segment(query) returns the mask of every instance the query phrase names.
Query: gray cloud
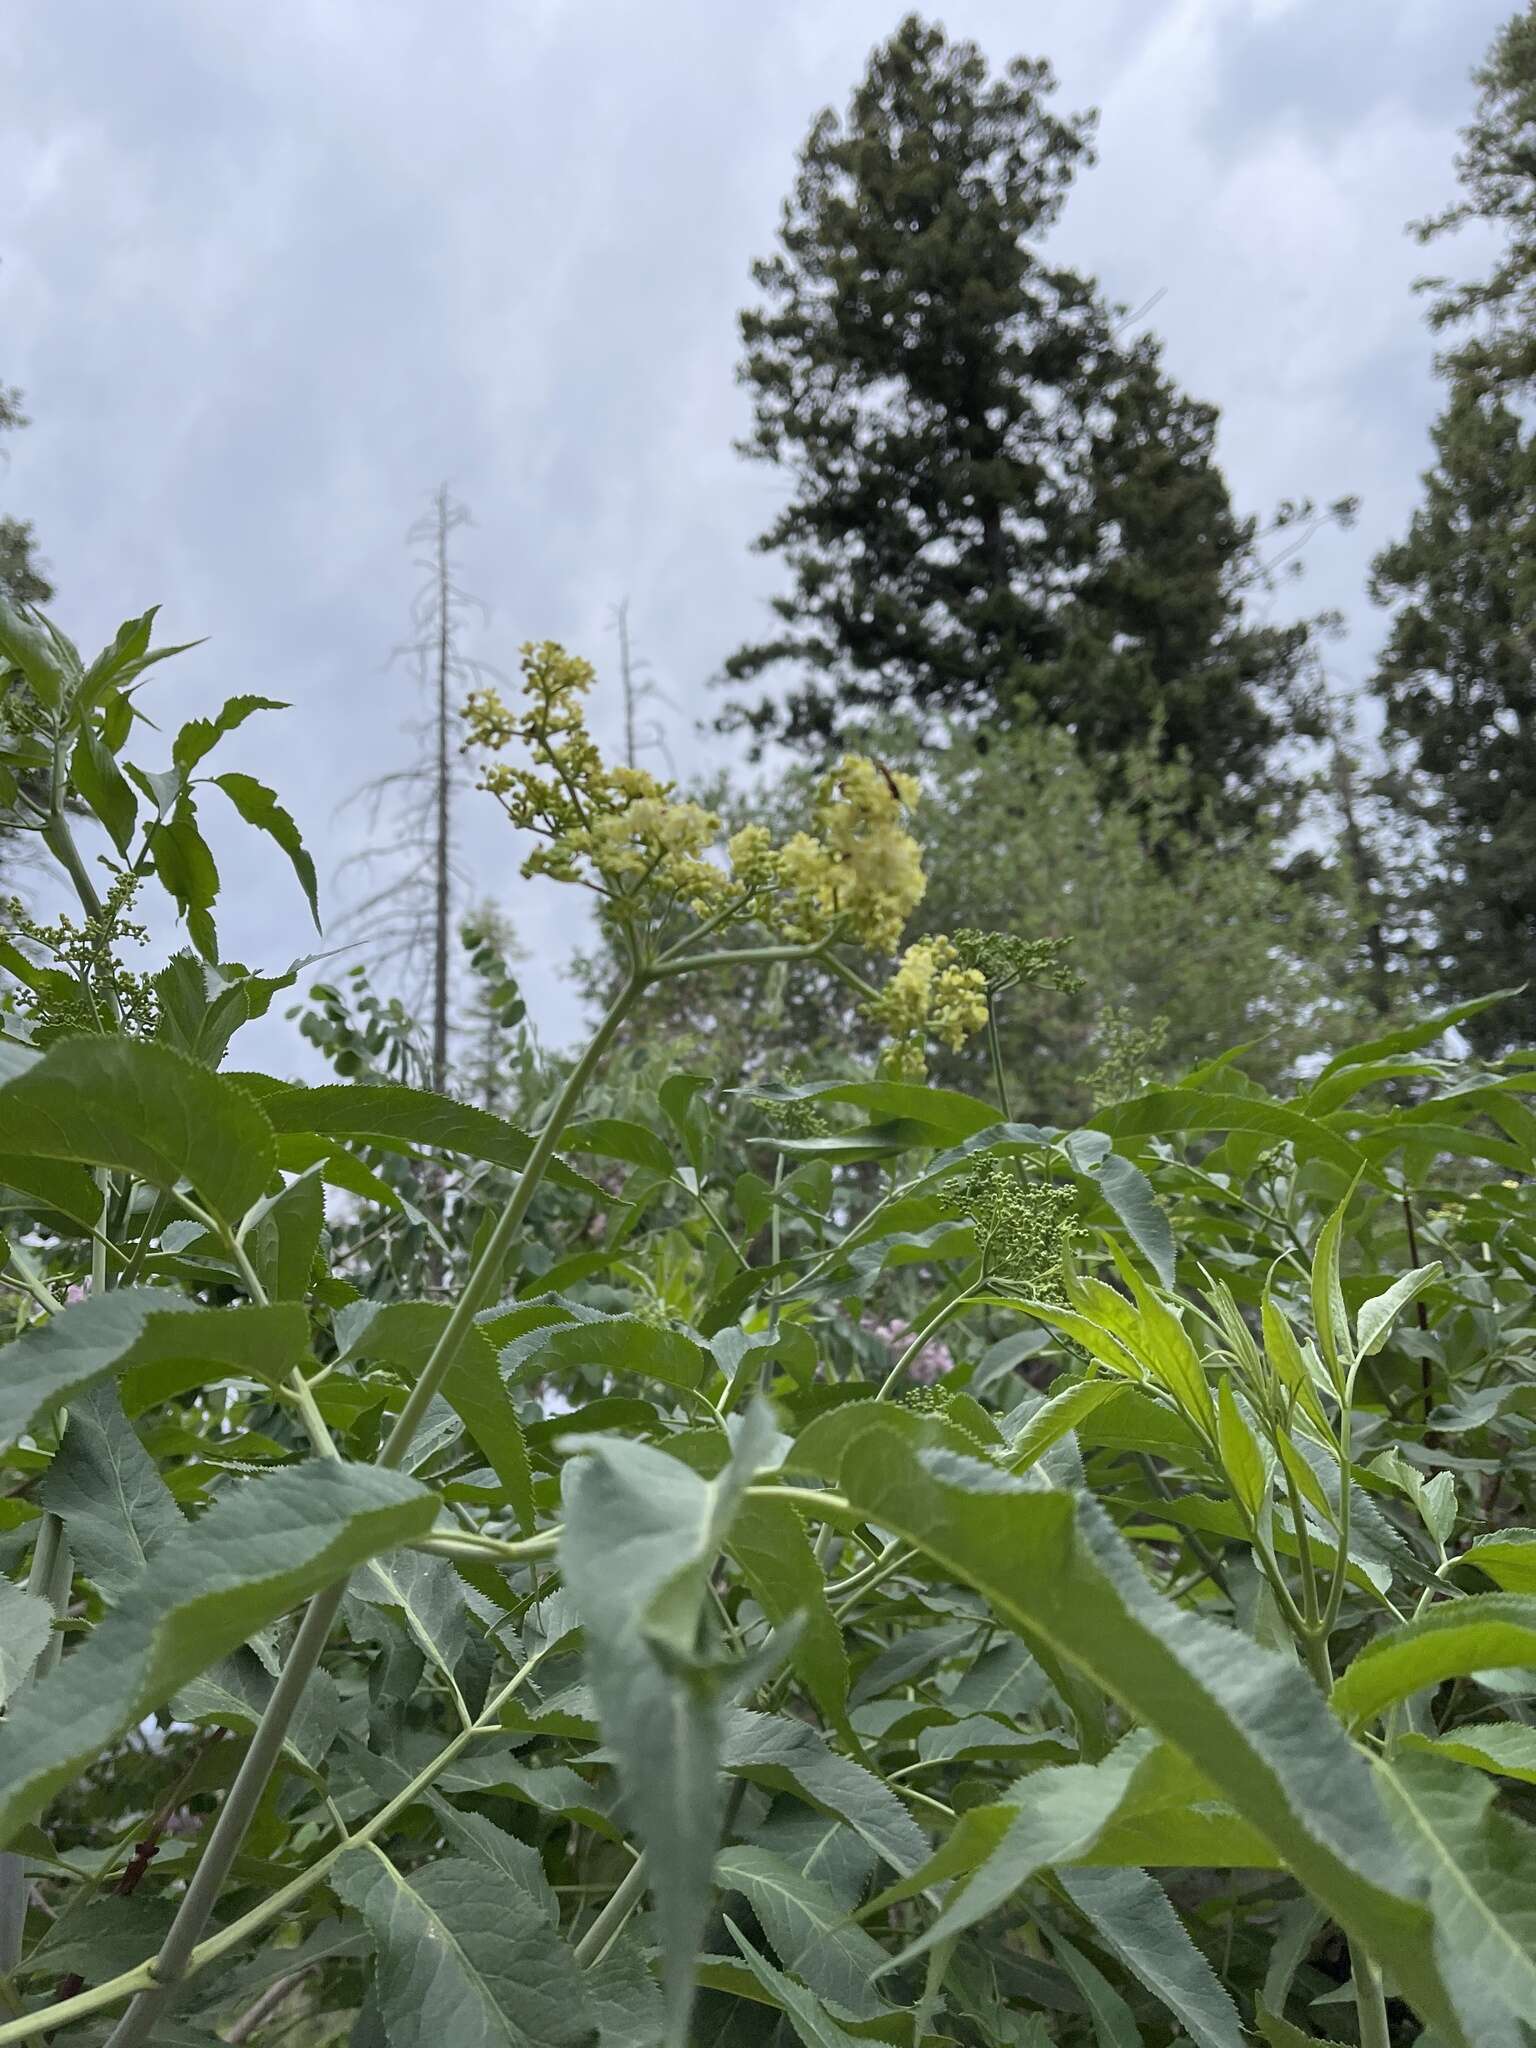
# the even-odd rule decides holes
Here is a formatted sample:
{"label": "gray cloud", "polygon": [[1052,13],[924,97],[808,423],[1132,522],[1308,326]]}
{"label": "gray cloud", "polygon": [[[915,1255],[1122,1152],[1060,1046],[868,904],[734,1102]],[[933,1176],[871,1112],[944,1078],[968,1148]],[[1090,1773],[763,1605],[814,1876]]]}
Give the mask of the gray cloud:
{"label": "gray cloud", "polygon": [[[510,667],[519,640],[553,634],[604,661],[608,607],[628,592],[641,644],[674,701],[673,749],[689,767],[729,756],[693,730],[714,709],[704,681],[758,622],[775,570],[748,550],[780,487],[730,453],[747,411],[734,381],[735,321],[813,110],[843,96],[898,9],[868,0],[666,5],[298,0],[279,10],[75,0],[13,12],[0,155],[0,373],[25,387],[35,420],[0,479],[3,502],[34,518],[59,583],[63,621],[86,642],[156,598],[175,636],[214,635],[157,687],[165,725],[238,688],[290,698],[296,712],[246,727],[229,758],[278,784],[327,871],[357,840],[336,799],[408,753],[409,685],[382,664],[402,635],[413,577],[402,535],[441,476],[475,509],[463,577],[493,608],[468,648]],[[1421,260],[1401,226],[1449,195],[1455,130],[1471,103],[1465,77],[1506,11],[1505,1],[1050,0],[1031,9],[973,0],[944,14],[1000,60],[1022,47],[1057,64],[1066,105],[1102,104],[1101,160],[1070,205],[1058,247],[1132,306],[1153,296],[1175,374],[1225,409],[1223,450],[1239,502],[1261,510],[1285,495],[1364,495],[1361,530],[1319,542],[1295,605],[1339,604],[1354,623],[1337,672],[1356,681],[1380,627],[1360,596],[1368,556],[1407,516],[1434,406],[1429,345],[1409,290]],[[568,1037],[579,1020],[559,967],[572,942],[568,895],[515,880],[517,850],[491,810],[465,812],[465,857],[521,928],[552,1037]],[[281,863],[240,830],[219,828],[231,948],[267,963],[306,947],[302,907]],[[298,1057],[275,1028],[245,1056]]]}

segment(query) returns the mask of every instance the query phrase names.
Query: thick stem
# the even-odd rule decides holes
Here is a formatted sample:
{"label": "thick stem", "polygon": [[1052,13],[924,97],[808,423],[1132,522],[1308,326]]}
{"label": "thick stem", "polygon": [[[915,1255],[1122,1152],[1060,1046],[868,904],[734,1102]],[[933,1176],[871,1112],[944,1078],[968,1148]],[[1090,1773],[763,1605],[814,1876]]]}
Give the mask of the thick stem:
{"label": "thick stem", "polygon": [[931,1337],[948,1319],[968,1302],[975,1290],[974,1286],[968,1286],[960,1293],[941,1303],[919,1328],[882,1383],[875,1398],[879,1400],[888,1399],[904,1379],[909,1368]]}
{"label": "thick stem", "polygon": [[109,2039],[108,2048],[122,2048],[143,2041],[187,1970],[189,1958],[242,1844],[282,1748],[293,1713],[324,1648],[346,1587],[343,1581],[316,1596],[307,1609],[288,1658],[221,1809],[165,1942],[149,1967],[153,1986],[136,1998]]}

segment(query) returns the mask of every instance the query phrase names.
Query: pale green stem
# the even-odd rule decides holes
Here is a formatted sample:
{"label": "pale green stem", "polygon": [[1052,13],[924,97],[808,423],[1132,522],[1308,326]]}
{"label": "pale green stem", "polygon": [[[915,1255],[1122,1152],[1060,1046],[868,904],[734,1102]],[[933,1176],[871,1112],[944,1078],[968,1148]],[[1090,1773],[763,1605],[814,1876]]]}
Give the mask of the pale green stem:
{"label": "pale green stem", "polygon": [[[46,1513],[39,1524],[28,1576],[27,1592],[48,1602],[56,1618],[66,1610],[72,1575],[71,1556],[62,1521],[56,1514]],[[0,1855],[0,1976],[9,1976],[20,1962],[26,1918],[28,1887],[25,1857],[7,1851]],[[55,1628],[39,1654],[26,1683],[44,1678],[56,1666],[62,1649],[62,1636]]]}
{"label": "pale green stem", "polygon": [[[324,1854],[298,1876],[268,1896],[260,1904],[192,1950],[183,1976],[191,1977],[219,1961],[294,1906],[319,1884],[349,1849],[367,1846],[460,1756],[473,1738],[497,1731],[500,1711],[547,1653],[542,1650],[525,1662],[483,1711],[473,1727],[459,1732],[410,1782],[364,1825]],[[151,1960],[102,1984],[0,2027],[0,2048],[46,2033],[115,2004],[153,1985]]]}
{"label": "pale green stem", "polygon": [[589,1967],[599,1962],[643,1897],[647,1888],[646,1860],[643,1851],[637,1858],[598,1916],[574,1949],[575,1960],[583,1967]]}
{"label": "pale green stem", "polygon": [[[156,1990],[139,1994],[111,2036],[106,2048],[140,2048],[169,1994],[158,1987],[180,1979],[251,1823],[306,1685],[322,1654],[345,1588],[345,1579],[312,1600],[167,1937],[150,1969]],[[489,1296],[506,1253],[553,1156],[559,1140],[593,1072],[635,998],[638,984],[630,979],[618,995],[566,1081],[534,1143],[527,1162],[376,1462],[385,1467],[400,1466],[476,1315]]]}
{"label": "pale green stem", "polygon": [[1350,1948],[1355,2000],[1361,2048],[1392,2048],[1382,1978],[1374,1962],[1358,1945],[1351,1943]]}
{"label": "pale green stem", "polygon": [[879,1388],[875,1398],[880,1401],[889,1398],[903,1380],[910,1366],[932,1336],[949,1318],[969,1302],[976,1290],[973,1284],[959,1294],[940,1304],[919,1328]]}

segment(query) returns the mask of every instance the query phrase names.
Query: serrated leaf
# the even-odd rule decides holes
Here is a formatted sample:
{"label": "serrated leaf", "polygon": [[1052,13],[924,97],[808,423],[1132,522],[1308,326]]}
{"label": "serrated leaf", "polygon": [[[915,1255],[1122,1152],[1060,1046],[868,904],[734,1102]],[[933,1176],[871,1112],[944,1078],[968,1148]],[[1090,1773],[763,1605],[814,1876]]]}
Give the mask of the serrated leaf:
{"label": "serrated leaf", "polygon": [[1324,1222],[1314,1253],[1311,1280],[1311,1301],[1319,1348],[1336,1389],[1341,1389],[1352,1362],[1350,1328],[1340,1281],[1340,1258],[1343,1226],[1354,1186]]}
{"label": "serrated leaf", "polygon": [[735,1514],[727,1545],[770,1623],[781,1627],[797,1617],[800,1625],[791,1653],[791,1665],[827,1720],[836,1727],[846,1723],[849,1670],[841,1629],[828,1603],[826,1583],[802,1521],[791,1506],[760,1497],[743,1501]]}
{"label": "serrated leaf", "polygon": [[131,785],[122,774],[113,755],[93,725],[87,724],[81,732],[71,756],[70,779],[74,788],[100,822],[120,855],[127,855],[138,815],[138,800]]}
{"label": "serrated leaf", "polygon": [[479,1862],[520,1887],[540,1908],[551,1927],[559,1927],[559,1903],[546,1875],[539,1851],[476,1811],[458,1808],[432,1791],[427,1795],[445,1833],[462,1856]]}
{"label": "serrated leaf", "polygon": [[1143,1871],[1132,1869],[1079,1869],[1060,1872],[1058,1882],[1090,1922],[1096,1938],[1176,2016],[1198,2048],[1244,2048],[1245,2035],[1235,2006],[1202,1953],[1194,1945],[1161,1887]]}
{"label": "serrated leaf", "polygon": [[300,882],[317,931],[321,929],[318,907],[317,880],[313,861],[304,846],[296,822],[278,801],[275,792],[250,775],[234,772],[225,772],[210,779],[230,798],[242,819],[271,838],[287,856]]}
{"label": "serrated leaf", "polygon": [[172,747],[173,762],[183,776],[187,776],[216,745],[220,739],[237,728],[259,710],[283,710],[289,708],[283,701],[245,694],[228,698],[214,719],[195,718],[186,722],[180,729]]}
{"label": "serrated leaf", "polygon": [[1098,1408],[1121,1391],[1117,1383],[1110,1380],[1084,1380],[1053,1393],[1030,1413],[1010,1443],[1007,1461],[1010,1470],[1021,1473],[1036,1464],[1053,1445],[1079,1426]]}
{"label": "serrated leaf", "polygon": [[[442,1385],[442,1393],[496,1473],[521,1529],[532,1528],[534,1506],[531,1470],[522,1429],[500,1374],[492,1344],[478,1325],[466,1327]],[[376,1358],[399,1369],[409,1385],[421,1374],[452,1313],[447,1304],[431,1302],[394,1302],[385,1304],[361,1303],[338,1330],[343,1359]]]}
{"label": "serrated leaf", "polygon": [[626,1810],[645,1848],[663,1950],[669,2040],[683,2048],[693,1996],[693,1968],[709,1905],[712,1867],[723,1818],[724,1792],[720,1769],[720,1716],[712,1674],[695,1660],[708,1577],[728,1532],[736,1502],[773,1434],[772,1412],[761,1402],[748,1411],[729,1466],[712,1482],[650,1445],[588,1437],[563,1472],[565,1523],[559,1551],[566,1583],[585,1625],[585,1660],[606,1743],[616,1759]]}
{"label": "serrated leaf", "polygon": [[848,1439],[834,1468],[822,1473],[863,1516],[925,1550],[943,1568],[982,1591],[998,1615],[1041,1641],[1187,1754],[1300,1881],[1387,1966],[1424,2016],[1454,2039],[1464,2039],[1449,1990],[1428,1949],[1428,1917],[1368,1769],[1298,1666],[1158,1596],[1104,1513],[1091,1503],[946,1452],[922,1450],[916,1419],[893,1409]]}
{"label": "serrated leaf", "polygon": [[1518,2048],[1525,2034],[1519,2023],[1536,2013],[1536,1832],[1493,1807],[1494,1789],[1486,1778],[1439,1757],[1399,1756],[1375,1766],[1391,1813],[1417,1858],[1429,1870],[1436,1954],[1463,2007],[1478,2017],[1478,2048]]}
{"label": "serrated leaf", "polygon": [[739,1892],[748,1900],[783,1968],[794,1973],[821,1998],[850,2017],[870,2019],[887,2008],[873,1988],[874,1979],[888,1966],[890,1958],[875,1940],[849,1919],[837,1899],[824,1885],[804,1875],[781,1857],[763,1848],[737,1846],[722,1851],[716,1862],[716,1880],[723,1890]]}
{"label": "serrated leaf", "polygon": [[1517,1722],[1464,1723],[1445,1736],[1431,1737],[1410,1733],[1399,1737],[1394,1750],[1436,1755],[1492,1773],[1536,1785],[1536,1729]]}
{"label": "serrated leaf", "polygon": [[38,1658],[48,1643],[53,1631],[53,1610],[45,1599],[25,1591],[6,1580],[0,1578],[0,1707],[30,1678]]}
{"label": "serrated leaf", "polygon": [[1397,1701],[1451,1678],[1511,1665],[1536,1665],[1536,1599],[1503,1593],[1472,1596],[1432,1607],[1412,1620],[1388,1630],[1369,1642],[1335,1683],[1332,1696],[1333,1709],[1345,1723],[1359,1728]]}
{"label": "serrated leaf", "polygon": [[403,1874],[381,1856],[367,1849],[348,1852],[337,1865],[331,1881],[341,1899],[364,1917],[378,1954],[377,1993],[391,2048],[538,2048],[585,2048],[597,2039],[597,2023],[571,1952],[536,1904],[516,1888],[488,1883],[484,1866],[451,1857]]}
{"label": "serrated leaf", "polygon": [[1224,1374],[1219,1382],[1217,1405],[1217,1435],[1221,1462],[1234,1496],[1252,1519],[1258,1517],[1267,1489],[1267,1475],[1264,1457],[1254,1432],[1239,1408],[1233,1394],[1230,1377]]}
{"label": "serrated leaf", "polygon": [[726,1925],[752,1975],[767,1995],[769,2001],[783,2012],[804,2048],[858,2048],[859,2038],[836,2023],[814,1995],[778,1969],[750,1945],[735,1924],[727,1918]]}
{"label": "serrated leaf", "polygon": [[0,1350],[0,1447],[10,1444],[56,1407],[66,1405],[110,1376],[121,1376],[124,1410],[132,1414],[152,1401],[231,1373],[278,1380],[309,1351],[308,1320],[302,1307],[287,1304],[209,1309],[166,1288],[123,1288],[73,1303]]}
{"label": "serrated leaf", "polygon": [[211,962],[218,958],[217,939],[210,912],[220,890],[220,878],[214,858],[200,831],[195,802],[183,794],[169,816],[149,826],[148,842],[156,873],[186,919],[188,934],[198,953]]}
{"label": "serrated leaf", "polygon": [[1404,1275],[1382,1292],[1364,1302],[1358,1313],[1356,1331],[1357,1354],[1361,1357],[1372,1356],[1383,1348],[1397,1314],[1440,1277],[1443,1268],[1438,1260]]}
{"label": "serrated leaf", "polygon": [[721,1758],[721,1769],[773,1789],[792,1792],[820,1811],[842,1818],[887,1864],[905,1875],[927,1857],[927,1839],[895,1794],[869,1770],[830,1747],[821,1735],[801,1720],[737,1709],[726,1719]]}
{"label": "serrated leaf", "polygon": [[435,1496],[398,1473],[319,1460],[245,1482],[159,1551],[136,1585],[73,1654],[24,1695],[0,1728],[0,1844],[8,1840],[106,1747],[190,1679],[284,1612],[377,1553],[426,1535],[436,1515]]}
{"label": "serrated leaf", "polygon": [[261,1111],[239,1088],[166,1046],[99,1035],[61,1039],[39,1057],[10,1047],[0,1083],[0,1119],[6,1154],[21,1158],[75,1162],[127,1171],[163,1190],[187,1180],[212,1212],[233,1225],[263,1192],[277,1162],[273,1133]]}
{"label": "serrated leaf", "polygon": [[95,1584],[109,1605],[117,1602],[137,1581],[158,1551],[185,1531],[186,1523],[158,1470],[129,1423],[114,1387],[99,1385],[71,1404],[65,1436],[40,1490],[44,1506],[63,1521],[77,1569]]}
{"label": "serrated leaf", "polygon": [[1476,1538],[1456,1560],[1458,1564],[1474,1565],[1503,1591],[1536,1594],[1536,1531],[1515,1528],[1502,1530],[1494,1535]]}

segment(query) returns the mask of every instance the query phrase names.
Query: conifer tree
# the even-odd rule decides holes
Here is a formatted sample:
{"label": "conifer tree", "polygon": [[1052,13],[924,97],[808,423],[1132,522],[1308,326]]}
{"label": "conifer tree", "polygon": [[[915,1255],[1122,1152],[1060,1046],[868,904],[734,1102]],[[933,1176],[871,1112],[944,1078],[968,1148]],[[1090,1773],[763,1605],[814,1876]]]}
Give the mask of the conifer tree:
{"label": "conifer tree", "polygon": [[1062,725],[1111,780],[1115,756],[1137,742],[1190,756],[1192,803],[1248,817],[1276,789],[1270,754],[1283,731],[1310,724],[1303,675],[1307,628],[1256,625],[1244,609],[1244,590],[1260,575],[1254,523],[1236,515],[1214,453],[1217,413],[1175,388],[1153,336],[1132,336],[1092,280],[1058,263],[1046,248],[1076,171],[1090,160],[1091,119],[1053,113],[1049,67],[1019,59],[994,76],[978,49],[911,15],[874,55],[843,116],[826,110],[810,129],[773,255],[753,268],[762,299],[741,320],[754,425],[743,452],[786,470],[792,490],[758,547],[783,555],[791,576],[772,636],[731,656],[725,677],[741,685],[790,666],[789,690],[736,707],[735,719],[816,750],[858,717],[893,709]]}
{"label": "conifer tree", "polygon": [[[1453,286],[1429,279],[1432,327],[1457,337],[1439,360],[1449,391],[1433,433],[1434,458],[1408,532],[1375,561],[1372,594],[1397,609],[1372,684],[1384,707],[1394,791],[1405,814],[1426,829],[1433,854],[1417,903],[1432,925],[1431,959],[1442,992],[1458,998],[1530,982],[1536,965],[1536,482],[1536,438],[1529,423],[1536,386],[1536,4],[1508,22],[1478,74],[1479,104],[1458,161],[1463,197],[1416,231],[1426,241],[1475,221],[1494,232],[1496,254],[1487,274]],[[1526,1036],[1536,1025],[1536,993],[1472,1019],[1467,1030],[1485,1052]]]}

